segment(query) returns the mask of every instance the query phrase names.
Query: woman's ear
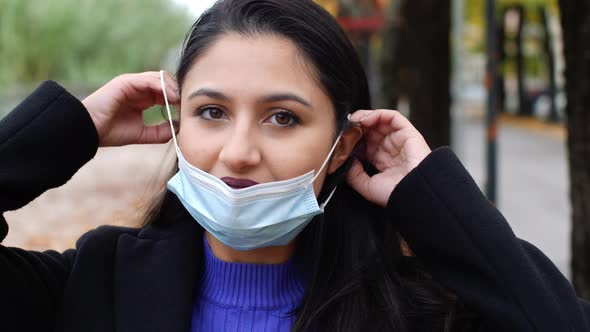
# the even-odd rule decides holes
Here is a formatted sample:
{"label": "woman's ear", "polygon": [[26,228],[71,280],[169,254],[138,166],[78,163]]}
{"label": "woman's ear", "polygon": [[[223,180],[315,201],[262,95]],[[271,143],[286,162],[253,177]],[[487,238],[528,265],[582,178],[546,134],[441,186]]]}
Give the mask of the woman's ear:
{"label": "woman's ear", "polygon": [[363,135],[362,128],[358,125],[353,126],[345,130],[334,152],[330,162],[327,170],[328,174],[331,174],[344,164]]}

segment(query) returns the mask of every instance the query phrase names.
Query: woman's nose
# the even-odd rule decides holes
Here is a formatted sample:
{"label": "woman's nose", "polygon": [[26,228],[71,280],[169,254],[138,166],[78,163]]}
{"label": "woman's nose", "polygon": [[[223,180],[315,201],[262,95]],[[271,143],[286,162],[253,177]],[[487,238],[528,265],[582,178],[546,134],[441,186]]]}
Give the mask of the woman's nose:
{"label": "woman's nose", "polygon": [[237,172],[243,171],[258,164],[261,159],[261,155],[256,143],[254,135],[248,129],[242,129],[240,130],[235,130],[227,140],[223,143],[223,147],[219,155],[219,160],[227,167],[231,170]]}

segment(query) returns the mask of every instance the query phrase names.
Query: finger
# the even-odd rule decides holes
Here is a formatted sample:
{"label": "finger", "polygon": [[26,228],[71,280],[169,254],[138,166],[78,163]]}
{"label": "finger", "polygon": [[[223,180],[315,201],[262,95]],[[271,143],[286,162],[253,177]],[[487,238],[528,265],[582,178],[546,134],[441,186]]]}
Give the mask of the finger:
{"label": "finger", "polygon": [[369,197],[369,185],[370,177],[365,171],[361,163],[356,159],[355,159],[351,167],[347,173],[347,178],[346,176],[347,181],[351,187],[364,197]]}
{"label": "finger", "polygon": [[[180,102],[180,98],[179,89],[177,82],[172,75],[167,72],[168,71],[163,71],[163,74],[167,93],[170,104],[174,104]],[[158,74],[158,80],[160,79],[159,75],[159,71]]]}
{"label": "finger", "polygon": [[[357,111],[351,115],[351,120],[355,121],[364,125],[365,126],[369,126],[373,125],[375,119],[378,119],[380,115],[385,110],[360,110],[358,111]],[[367,120],[372,119],[374,120],[369,121]]]}
{"label": "finger", "polygon": [[355,122],[361,122],[359,121],[370,114],[374,113],[374,111],[372,110],[358,110],[351,114],[350,121]]}
{"label": "finger", "polygon": [[417,141],[426,143],[423,137],[417,130],[411,129],[403,129],[405,130],[398,131],[391,134],[388,138],[396,147],[400,147],[405,145],[408,140],[414,139]]}
{"label": "finger", "polygon": [[412,130],[417,131],[407,118],[405,118],[400,112],[389,110],[376,110],[366,116],[359,121],[362,127],[368,129],[364,131],[366,139],[372,136],[376,136],[372,141],[379,141],[383,136],[387,136],[396,131],[403,130]]}
{"label": "finger", "polygon": [[388,128],[384,126],[377,126],[379,127],[370,128],[365,130],[365,142],[369,145],[378,145],[382,143],[386,138],[392,138],[396,146],[402,146],[405,140],[409,137],[419,136],[420,135],[418,131],[412,128],[408,128],[395,131]]}
{"label": "finger", "polygon": [[359,122],[363,129],[363,135],[367,143],[371,143],[378,144],[382,139],[393,131],[390,124],[395,112],[387,110],[378,110],[374,111],[356,111],[355,118],[359,119]]}
{"label": "finger", "polygon": [[[172,134],[171,129],[169,122],[165,122],[158,125],[150,126],[144,126],[138,140],[138,144],[156,144],[168,142],[172,138]],[[178,131],[178,127],[175,125],[175,131]]]}
{"label": "finger", "polygon": [[[164,79],[164,83],[166,94],[169,104],[174,104],[180,102],[180,98],[177,81],[166,71],[162,71],[162,75]],[[151,72],[145,73],[150,75],[150,81],[155,88],[155,92],[157,92],[158,97],[158,101],[161,101],[161,105],[165,103],[163,90],[162,89],[162,83],[159,70],[158,72]]]}
{"label": "finger", "polygon": [[384,119],[388,120],[388,121],[392,119],[395,114],[398,113],[397,111],[384,109],[377,109],[370,113],[366,117],[361,120],[362,122],[368,124],[366,125],[370,125],[373,123],[378,120],[384,120]]}
{"label": "finger", "polygon": [[[135,100],[140,99],[152,101],[152,105],[159,104],[164,104],[164,95],[159,72],[144,72],[146,73],[132,74],[129,78],[130,82],[137,93]],[[174,104],[180,102],[180,98],[178,92],[178,85],[168,73],[164,71],[164,81],[166,96],[170,104]],[[150,94],[150,98],[147,98],[146,93]]]}
{"label": "finger", "polygon": [[368,156],[371,163],[380,173],[390,168],[396,167],[400,166],[400,157],[401,150],[396,147],[389,139],[385,139],[383,143],[377,147],[376,151],[372,155]]}
{"label": "finger", "polygon": [[112,87],[123,92],[118,95],[120,104],[132,106],[132,109],[142,110],[157,104],[158,100],[163,98],[161,83],[153,78],[151,73],[142,73],[138,74],[125,74],[116,78],[118,84]]}
{"label": "finger", "polygon": [[366,148],[366,157],[375,165],[379,153],[389,156],[393,156],[399,154],[408,141],[413,140],[420,142],[424,141],[424,139],[419,132],[412,128],[407,128],[399,131],[395,131],[388,135],[382,135],[376,131],[365,136]]}
{"label": "finger", "polygon": [[[385,137],[399,132],[401,134],[395,136],[420,136],[420,134],[415,127],[411,124],[409,120],[400,113],[396,111],[384,110],[379,110],[372,114],[361,121],[361,125],[365,128],[365,138],[368,144],[369,143],[379,144]],[[401,141],[396,139],[396,143]]]}

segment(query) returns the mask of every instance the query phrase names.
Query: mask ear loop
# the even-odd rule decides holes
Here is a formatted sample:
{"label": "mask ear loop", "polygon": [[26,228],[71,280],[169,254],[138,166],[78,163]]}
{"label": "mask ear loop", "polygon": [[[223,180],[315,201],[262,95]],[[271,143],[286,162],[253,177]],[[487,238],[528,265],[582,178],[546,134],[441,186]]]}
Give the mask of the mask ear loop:
{"label": "mask ear loop", "polygon": [[164,70],[160,70],[160,79],[165,102],[165,105],[167,110],[169,123],[170,123],[173,139],[175,146],[176,151],[180,156],[180,151],[175,132],[174,125],[173,125],[171,112],[168,99],[167,96],[165,83],[164,78]]}
{"label": "mask ear loop", "polygon": [[[319,172],[315,175],[313,180],[316,181],[315,180],[319,175],[328,162],[332,154],[336,148],[344,132],[345,128],[339,135],[336,140],[326,159],[320,168]],[[331,192],[326,200],[319,206],[321,211],[324,212],[324,210],[326,206],[329,202],[335,193],[336,189],[337,191],[338,186],[335,186],[333,190]],[[351,125],[355,125],[358,123],[356,122],[352,122],[351,119],[352,114],[350,112],[347,116],[348,124],[347,122],[347,127]]]}
{"label": "mask ear loop", "polygon": [[[314,182],[321,173],[331,158],[331,157],[337,146],[343,134],[343,130],[338,136],[329,153],[327,157],[324,161],[318,172],[315,175],[312,181],[312,183]],[[331,192],[327,199],[319,206],[321,211],[324,212],[324,209],[327,204],[330,200],[334,194],[337,188],[337,185]]]}
{"label": "mask ear loop", "polygon": [[319,206],[321,211],[323,213],[326,206],[329,202],[333,196],[335,192],[338,187],[339,186],[335,186],[333,190],[331,192],[327,199]]}
{"label": "mask ear loop", "polygon": [[323,170],[327,164],[330,160],[332,155],[336,148],[343,134],[343,132],[341,132],[338,136],[332,147],[323,163],[320,168],[318,172],[315,175],[312,181],[312,182],[316,180],[319,175]]}

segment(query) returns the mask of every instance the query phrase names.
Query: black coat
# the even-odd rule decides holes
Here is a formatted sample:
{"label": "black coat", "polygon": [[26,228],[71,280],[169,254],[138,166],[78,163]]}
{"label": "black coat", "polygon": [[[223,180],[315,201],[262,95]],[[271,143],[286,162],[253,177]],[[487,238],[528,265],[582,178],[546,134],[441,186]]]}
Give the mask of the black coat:
{"label": "black coat", "polygon": [[[197,275],[196,261],[200,251],[196,237],[199,227],[183,209],[178,210],[185,215],[184,222],[140,228],[101,227],[82,236],[74,249],[59,253],[54,251],[34,252],[0,246],[0,331],[49,331],[54,325],[56,331],[188,331]],[[516,237],[500,213],[482,194],[463,166],[449,149],[439,149],[428,157],[399,184],[390,197],[388,207],[403,236],[438,281],[453,291],[483,317],[487,331],[589,331],[590,303],[577,298],[571,286],[547,257],[532,245]],[[50,188],[61,186],[95,155],[98,145],[96,129],[82,104],[54,82],[46,82],[0,122],[0,212],[19,209]],[[5,238],[9,227],[0,216],[0,240]],[[172,194],[164,204],[176,204]]]}

